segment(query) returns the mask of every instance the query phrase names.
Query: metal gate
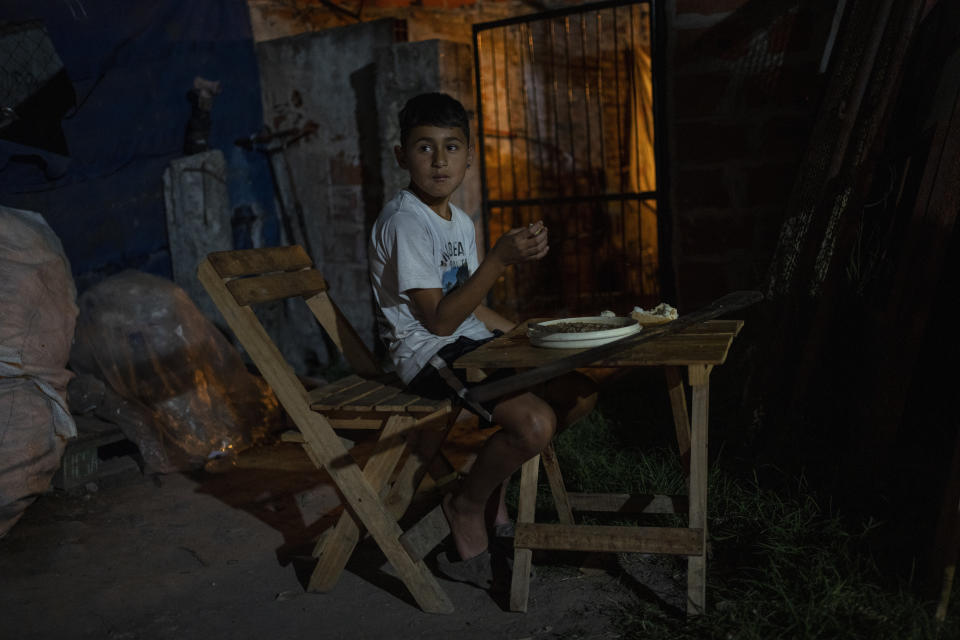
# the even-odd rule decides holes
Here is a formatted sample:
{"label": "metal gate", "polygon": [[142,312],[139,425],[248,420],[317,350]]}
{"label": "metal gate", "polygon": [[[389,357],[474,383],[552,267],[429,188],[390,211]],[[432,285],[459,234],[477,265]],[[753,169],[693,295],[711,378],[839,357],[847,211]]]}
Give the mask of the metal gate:
{"label": "metal gate", "polygon": [[506,231],[542,219],[550,229],[550,254],[539,263],[518,265],[491,291],[491,305],[516,319],[540,315],[586,313],[594,315],[604,308],[626,313],[636,305],[646,306],[659,299],[658,197],[654,127],[654,84],[653,9],[650,0],[605,2],[473,25],[484,222],[489,247]]}

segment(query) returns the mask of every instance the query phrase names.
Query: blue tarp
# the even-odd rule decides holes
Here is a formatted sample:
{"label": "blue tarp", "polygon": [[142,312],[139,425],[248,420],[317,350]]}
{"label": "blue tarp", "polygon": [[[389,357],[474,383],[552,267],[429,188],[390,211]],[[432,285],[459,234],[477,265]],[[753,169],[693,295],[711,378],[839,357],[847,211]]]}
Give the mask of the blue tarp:
{"label": "blue tarp", "polygon": [[196,75],[221,82],[221,93],[214,99],[210,145],[223,151],[227,160],[230,201],[234,209],[252,205],[264,213],[264,242],[275,245],[277,231],[269,166],[262,154],[237,148],[233,142],[257,132],[263,125],[259,78],[246,0],[65,0],[58,2],[32,2],[0,0],[0,19],[15,22],[42,20],[76,91],[77,106],[62,119],[70,157],[66,174],[51,180],[38,165],[10,162],[0,173],[0,203],[41,212],[61,238],[81,289],[114,271],[131,267],[169,277],[171,272],[161,177],[170,160],[183,155],[184,136],[192,108],[186,97]]}

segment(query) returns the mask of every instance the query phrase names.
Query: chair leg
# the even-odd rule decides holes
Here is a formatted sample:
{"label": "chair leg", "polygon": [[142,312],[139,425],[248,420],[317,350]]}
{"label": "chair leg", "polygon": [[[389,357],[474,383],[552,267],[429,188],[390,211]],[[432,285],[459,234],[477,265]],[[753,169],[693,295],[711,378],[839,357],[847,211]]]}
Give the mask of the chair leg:
{"label": "chair leg", "polygon": [[[449,613],[453,611],[452,603],[424,562],[413,560],[398,540],[403,533],[397,521],[384,506],[379,490],[375,489],[360,468],[352,460],[326,419],[320,414],[303,412],[294,417],[306,439],[318,452],[323,451],[322,462],[345,500],[347,508],[357,521],[362,522],[423,611],[434,613]],[[410,418],[397,418],[404,423],[403,430],[407,429],[414,421]]]}
{"label": "chair leg", "polygon": [[[517,524],[520,529],[524,523],[533,523],[535,519],[536,498],[540,456],[536,455],[521,466],[521,476],[518,500],[518,507]],[[530,574],[532,558],[532,549],[515,546],[514,553],[514,562],[510,598],[510,611],[526,612],[528,603]]]}
{"label": "chair leg", "polygon": [[425,476],[432,471],[448,475],[453,469],[441,454],[441,448],[456,420],[456,412],[451,412],[442,429],[438,429],[435,433],[427,433],[427,427],[417,433],[416,440],[409,443],[410,454],[398,473],[392,486],[384,501],[388,509],[398,519],[404,514],[411,503]]}
{"label": "chair leg", "polygon": [[674,421],[675,430],[680,458],[685,474],[689,477],[690,469],[690,425],[687,407],[687,398],[685,388],[678,367],[668,365],[664,370]]}
{"label": "chair leg", "polygon": [[326,593],[333,589],[350,556],[358,543],[360,538],[360,529],[349,510],[344,509],[333,529],[318,542],[312,555],[317,558],[317,562],[312,573],[307,587],[307,591]]}
{"label": "chair leg", "polygon": [[[361,529],[355,517],[349,510],[345,508],[332,532],[323,538],[318,544],[314,554],[318,561],[311,576],[308,587],[308,591],[326,592],[332,589],[361,537]],[[388,419],[374,450],[363,469],[364,475],[374,490],[379,492],[386,484],[404,449],[396,440],[403,437],[402,431],[410,427],[412,419],[397,416],[393,416]]]}

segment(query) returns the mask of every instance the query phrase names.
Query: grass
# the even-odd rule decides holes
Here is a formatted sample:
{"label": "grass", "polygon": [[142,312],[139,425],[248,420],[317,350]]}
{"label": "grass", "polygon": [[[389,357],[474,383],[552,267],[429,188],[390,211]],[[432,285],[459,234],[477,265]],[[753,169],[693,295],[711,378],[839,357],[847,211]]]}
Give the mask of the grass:
{"label": "grass", "polygon": [[[746,475],[721,455],[713,462],[709,483],[709,522],[712,552],[708,565],[708,611],[693,619],[639,594],[636,605],[607,612],[617,619],[624,638],[662,639],[857,639],[960,638],[960,611],[955,603],[943,624],[933,620],[933,604],[923,601],[894,579],[883,575],[868,550],[883,525],[872,520],[852,525],[822,505],[801,479],[781,479],[776,490],[764,487],[756,476]],[[669,419],[662,406],[638,410],[633,397],[630,408],[608,401],[577,425],[558,436],[555,445],[568,489],[577,491],[683,494],[684,477],[675,452],[667,441],[651,434],[664,432],[663,426],[649,427],[651,421]],[[550,521],[553,506],[545,482],[538,499],[538,520]],[[675,557],[679,570],[682,574],[682,559]],[[713,454],[721,447],[712,441]]]}

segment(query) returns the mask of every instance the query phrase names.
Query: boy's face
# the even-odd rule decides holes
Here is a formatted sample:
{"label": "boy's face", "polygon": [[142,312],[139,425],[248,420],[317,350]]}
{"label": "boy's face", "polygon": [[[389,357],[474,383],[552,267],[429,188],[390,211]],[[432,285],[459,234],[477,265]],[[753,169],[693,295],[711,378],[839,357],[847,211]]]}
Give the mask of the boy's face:
{"label": "boy's face", "polygon": [[466,171],[472,160],[472,150],[469,146],[463,131],[458,127],[445,127],[429,125],[422,125],[412,129],[403,145],[394,148],[399,165],[410,173],[410,187],[419,198],[443,217],[448,217],[447,206],[450,197],[463,180]]}

